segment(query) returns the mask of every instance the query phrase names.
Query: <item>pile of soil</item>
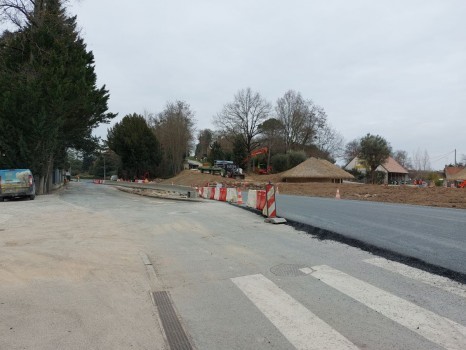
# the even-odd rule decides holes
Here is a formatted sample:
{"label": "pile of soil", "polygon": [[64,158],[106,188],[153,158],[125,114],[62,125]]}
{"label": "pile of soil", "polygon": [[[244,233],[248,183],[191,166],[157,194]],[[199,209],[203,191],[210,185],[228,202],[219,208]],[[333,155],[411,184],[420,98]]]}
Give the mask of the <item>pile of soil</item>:
{"label": "pile of soil", "polygon": [[162,181],[162,183],[199,187],[221,183],[226,186],[240,187],[246,189],[253,189],[264,188],[266,184],[270,182],[277,185],[280,194],[289,194],[307,196],[335,198],[338,189],[341,198],[346,199],[398,203],[419,205],[441,207],[466,209],[466,189],[456,188],[432,187],[427,187],[423,188],[409,185],[395,186],[373,185],[349,183],[338,184],[326,183],[281,183],[281,174],[267,175],[248,174],[244,180],[239,180],[224,178],[219,175],[203,174],[195,170],[185,170],[176,177]]}

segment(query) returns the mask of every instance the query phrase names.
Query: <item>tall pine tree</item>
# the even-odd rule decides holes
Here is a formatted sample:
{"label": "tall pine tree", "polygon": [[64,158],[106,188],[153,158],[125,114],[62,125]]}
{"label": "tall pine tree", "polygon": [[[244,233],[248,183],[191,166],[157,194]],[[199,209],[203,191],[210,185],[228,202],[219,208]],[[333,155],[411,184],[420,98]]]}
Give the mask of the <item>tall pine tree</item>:
{"label": "tall pine tree", "polygon": [[96,84],[97,79],[94,68],[94,58],[92,52],[88,51],[76,28],[76,17],[67,16],[61,0],[31,1],[30,7],[26,6],[17,13],[25,15],[23,24],[15,33],[4,32],[0,40],[0,127],[2,134],[0,141],[0,149],[4,154],[2,166],[19,167],[29,167],[40,176],[40,193],[47,192],[48,176],[54,167],[60,165],[68,148],[86,151],[92,150],[96,145],[96,140],[92,136],[92,129],[101,123],[105,123],[116,116],[107,112],[108,92],[104,87],[98,88]]}

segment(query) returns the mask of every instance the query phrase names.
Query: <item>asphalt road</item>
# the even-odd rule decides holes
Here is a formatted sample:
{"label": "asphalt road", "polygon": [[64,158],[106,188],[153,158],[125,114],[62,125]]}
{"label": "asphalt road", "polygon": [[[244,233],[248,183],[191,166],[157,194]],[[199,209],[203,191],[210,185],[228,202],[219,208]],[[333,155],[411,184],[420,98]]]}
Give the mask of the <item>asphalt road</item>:
{"label": "asphalt road", "polygon": [[466,210],[417,206],[360,201],[283,195],[277,195],[277,214],[288,219],[331,231],[396,253],[404,256],[417,258],[430,264],[466,274]]}
{"label": "asphalt road", "polygon": [[266,224],[258,215],[224,203],[214,202],[178,202],[130,195],[112,187],[72,182],[60,195],[39,196],[33,201],[10,201],[0,204],[0,349],[357,349],[464,349],[466,345],[466,287],[459,283],[380,258],[362,250],[332,241],[322,241],[288,226]]}

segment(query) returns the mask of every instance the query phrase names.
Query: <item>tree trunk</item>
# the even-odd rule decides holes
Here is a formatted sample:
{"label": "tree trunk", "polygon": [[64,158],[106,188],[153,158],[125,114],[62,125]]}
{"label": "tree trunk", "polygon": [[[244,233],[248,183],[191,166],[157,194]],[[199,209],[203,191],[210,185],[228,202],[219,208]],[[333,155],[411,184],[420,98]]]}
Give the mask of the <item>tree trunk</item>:
{"label": "tree trunk", "polygon": [[52,170],[53,164],[53,156],[51,155],[48,160],[46,166],[44,167],[40,177],[39,189],[38,194],[41,195],[49,193],[49,177]]}
{"label": "tree trunk", "polygon": [[267,167],[266,169],[267,175],[269,170],[271,158],[271,146],[269,143],[268,147],[267,162]]}

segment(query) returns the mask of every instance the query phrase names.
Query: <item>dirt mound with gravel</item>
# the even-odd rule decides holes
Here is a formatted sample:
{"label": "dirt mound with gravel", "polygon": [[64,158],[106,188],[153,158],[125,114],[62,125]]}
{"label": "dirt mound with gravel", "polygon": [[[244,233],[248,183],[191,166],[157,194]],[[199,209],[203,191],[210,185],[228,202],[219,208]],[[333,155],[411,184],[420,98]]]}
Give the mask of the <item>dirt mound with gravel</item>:
{"label": "dirt mound with gravel", "polygon": [[230,186],[239,187],[246,189],[251,188],[264,188],[269,181],[277,185],[280,194],[288,194],[319,197],[336,198],[337,188],[341,198],[345,199],[386,202],[441,207],[466,209],[466,189],[456,188],[433,187],[401,186],[368,185],[364,184],[346,183],[341,184],[323,183],[281,183],[281,174],[266,175],[248,174],[244,180],[239,180],[224,178],[219,175],[203,174],[196,170],[185,170],[176,177],[162,181],[161,183],[199,187],[213,185],[219,183]]}

